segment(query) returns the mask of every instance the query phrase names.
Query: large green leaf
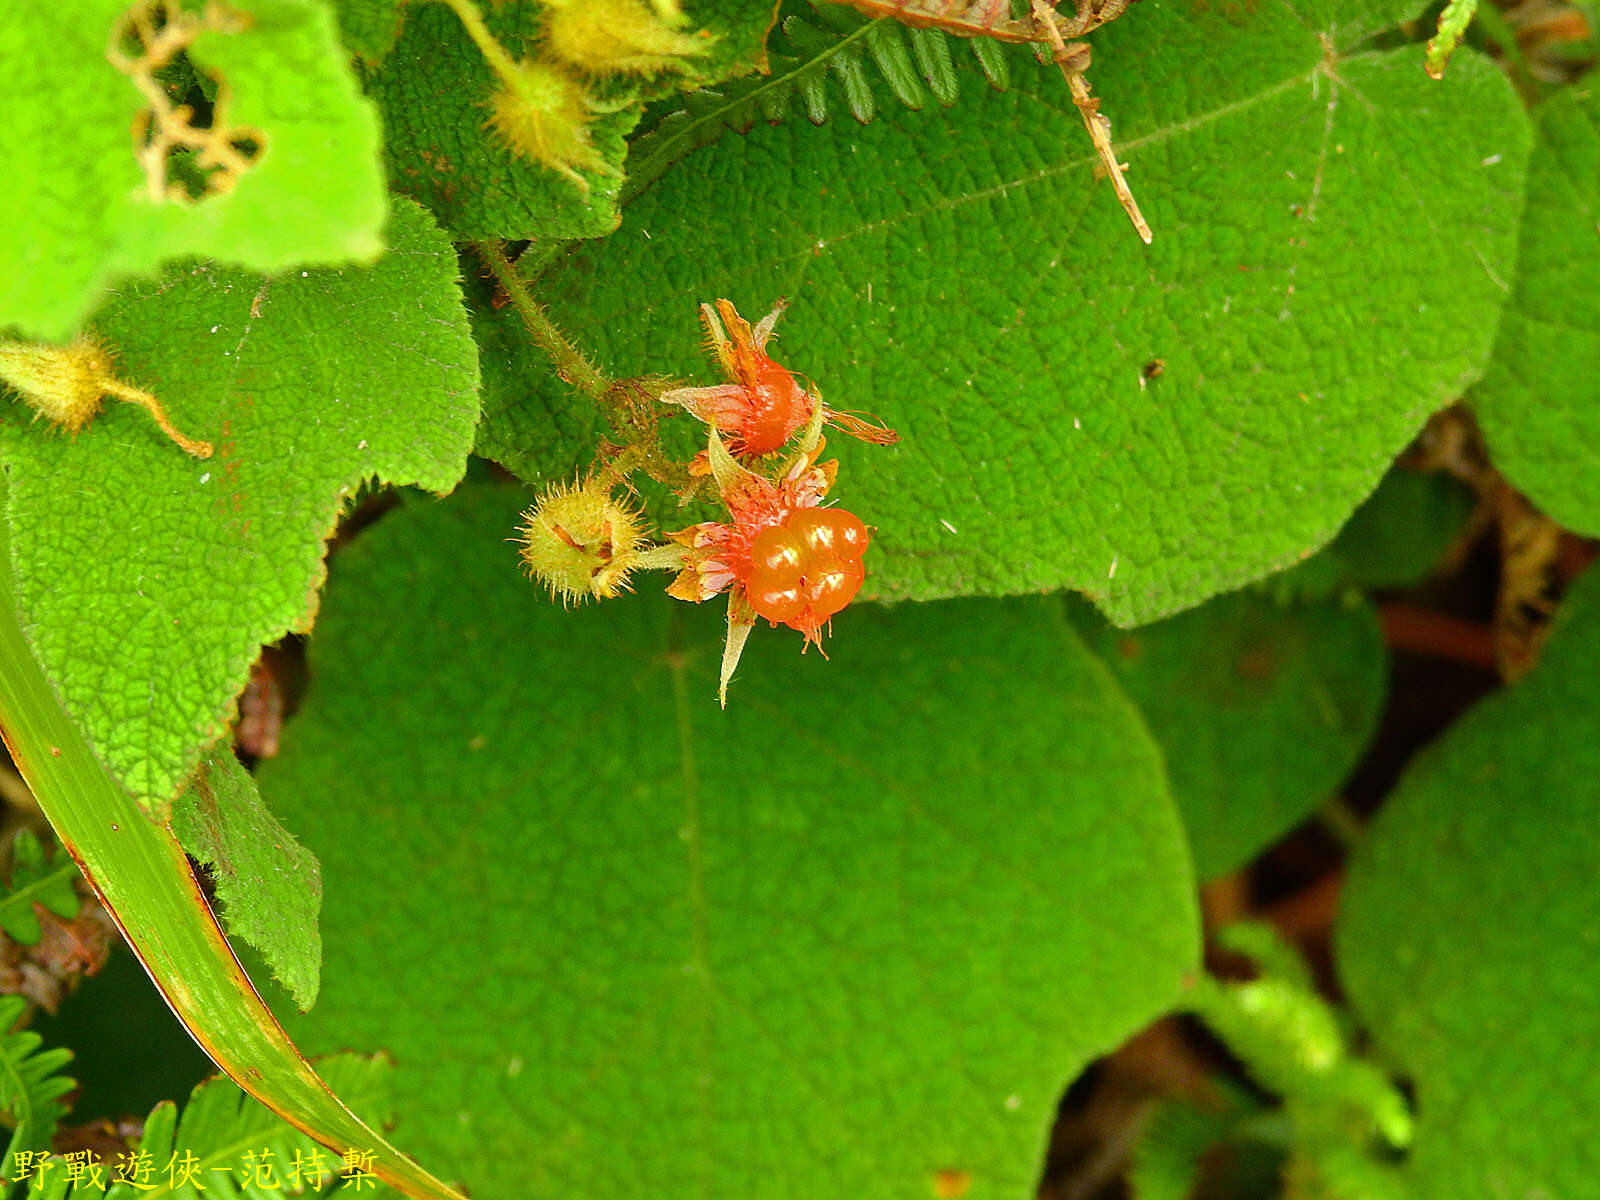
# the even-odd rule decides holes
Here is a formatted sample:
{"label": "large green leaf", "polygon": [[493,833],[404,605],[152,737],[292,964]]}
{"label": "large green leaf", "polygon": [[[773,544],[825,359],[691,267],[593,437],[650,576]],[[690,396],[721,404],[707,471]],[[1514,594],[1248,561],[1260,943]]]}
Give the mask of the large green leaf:
{"label": "large green leaf", "polygon": [[1077,614],[1087,643],[1100,653],[1143,714],[1165,754],[1174,796],[1184,817],[1199,878],[1208,879],[1237,868],[1308,815],[1335,790],[1356,763],[1375,727],[1384,696],[1386,656],[1376,614],[1366,602],[1279,603],[1260,595],[1242,593],[1213,599],[1203,607],[1135,631],[1116,631],[1085,606]]}
{"label": "large green leaf", "polygon": [[[1515,96],[1491,64],[1467,55],[1439,85],[1418,70],[1416,49],[1363,49],[1363,38],[1398,15],[1372,6],[1201,6],[1152,0],[1095,35],[1094,79],[1157,239],[1144,248],[1103,183],[1059,74],[1018,56],[1005,94],[975,79],[953,110],[886,111],[870,125],[758,127],[692,154],[633,202],[617,236],[572,250],[534,282],[556,318],[612,373],[670,372],[705,381],[694,306],[727,295],[754,318],[784,294],[793,302],[776,355],[816,380],[835,407],[878,412],[904,439],[889,453],[842,444],[841,498],[880,530],[882,594],[916,598],[1071,586],[1091,593],[1120,624],[1154,619],[1301,558],[1331,537],[1427,415],[1479,375],[1510,267],[1529,131]],[[528,478],[569,474],[595,447],[525,432],[533,415],[573,401],[536,353],[526,349],[491,394],[479,448]]]}
{"label": "large green leaf", "polygon": [[392,1049],[401,1135],[479,1197],[928,1196],[937,1173],[971,1174],[971,1197],[1030,1197],[1060,1091],[1081,1068],[1173,1002],[1197,951],[1191,873],[1154,744],[1101,665],[1076,640],[1054,600],[962,602],[843,613],[825,661],[771,629],[753,636],[725,713],[715,704],[722,615],[650,594],[566,613],[519,577],[506,537],[522,494],[495,487],[393,514],[341,556],[312,648],[313,691],[260,777],[265,795],[325,863],[325,985],[316,1010],[288,1024],[307,1045]]}
{"label": "large green leaf", "polygon": [[476,354],[461,305],[454,250],[419,209],[398,205],[387,235],[394,250],[372,269],[303,272],[268,279],[214,266],[173,269],[159,284],[130,287],[95,318],[96,332],[119,353],[118,374],[157,394],[187,433],[216,441],[216,458],[191,459],[160,435],[143,412],[116,403],[73,439],[29,421],[29,409],[13,401],[0,416],[0,455],[11,476],[9,519],[18,599],[26,633],[65,705],[108,767],[142,800],[163,810],[220,730],[261,643],[310,624],[322,575],[323,544],[358,483],[374,477],[447,491],[462,476],[476,418]]}
{"label": "large green leaf", "polygon": [[1341,975],[1357,1011],[1370,1024],[1382,1050],[1412,1077],[1419,1123],[1409,1166],[1410,1195],[1422,1200],[1505,1200],[1510,1197],[1592,1195],[1600,1166],[1593,1116],[1600,1111],[1600,1042],[1596,1036],[1596,965],[1600,960],[1600,843],[1595,824],[1600,797],[1600,674],[1600,573],[1590,572],[1568,597],[1541,664],[1511,691],[1484,702],[1418,759],[1367,835],[1353,865],[1336,944]]}
{"label": "large green leaf", "polygon": [[300,264],[372,260],[380,251],[387,204],[379,161],[379,127],[373,107],[360,96],[340,46],[332,14],[321,0],[230,0],[228,11],[246,15],[242,32],[202,34],[189,49],[190,59],[228,84],[230,124],[257,131],[263,152],[230,192],[191,203],[152,198],[129,131],[146,100],[106,56],[115,21],[131,0],[74,0],[73,4],[7,3],[0,14],[0,61],[7,63],[0,154],[10,174],[29,185],[0,189],[0,328],[15,325],[30,335],[54,339],[68,337],[107,287],[124,276],[149,274],[165,261],[193,254],[269,272]]}
{"label": "large green leaf", "polygon": [[398,38],[404,15],[401,0],[329,0],[337,17],[342,38],[347,49],[366,63],[376,65],[389,53]]}
{"label": "large green leaf", "polygon": [[1560,92],[1539,110],[1537,146],[1529,165],[1526,209],[1512,297],[1502,318],[1491,366],[1471,398],[1496,465],[1548,515],[1578,532],[1600,536],[1600,285],[1600,91],[1591,80],[1584,90]]}
{"label": "large green leaf", "polygon": [[[434,4],[409,9],[399,43],[368,80],[368,89],[383,113],[388,166],[396,189],[425,203],[445,227],[463,238],[597,237],[610,232],[620,220],[617,205],[627,136],[639,119],[641,107],[627,100],[634,92],[673,86],[670,80],[647,85],[587,84],[602,106],[618,110],[597,117],[589,128],[594,146],[618,173],[613,177],[585,171],[586,192],[550,169],[516,153],[485,120],[497,79],[453,12]],[[684,6],[688,24],[717,35],[708,56],[691,61],[698,83],[749,70],[758,61],[771,12],[770,4],[739,0],[704,0]],[[541,15],[534,4],[495,5],[483,0],[478,4],[492,33],[514,58],[537,51]]]}

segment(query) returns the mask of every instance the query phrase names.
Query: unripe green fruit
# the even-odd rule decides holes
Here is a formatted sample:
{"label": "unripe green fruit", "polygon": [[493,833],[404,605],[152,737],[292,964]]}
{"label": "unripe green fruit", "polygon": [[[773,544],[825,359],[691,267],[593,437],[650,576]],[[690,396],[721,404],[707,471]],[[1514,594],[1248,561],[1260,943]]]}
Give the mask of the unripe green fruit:
{"label": "unripe green fruit", "polygon": [[522,561],[529,574],[549,587],[552,599],[559,598],[565,603],[608,598],[626,589],[629,574],[641,564],[641,551],[647,548],[638,512],[612,498],[604,488],[592,482],[579,486],[551,485],[532,508],[525,512],[519,529]]}
{"label": "unripe green fruit", "polygon": [[648,75],[681,66],[684,58],[704,53],[713,42],[708,36],[698,38],[679,32],[640,0],[546,0],[545,8],[548,21],[546,43],[552,54],[591,75],[626,73]]}
{"label": "unripe green fruit", "polygon": [[506,78],[490,100],[490,124],[516,152],[563,174],[587,191],[589,184],[578,172],[579,168],[606,173],[615,173],[590,139],[589,125],[593,113],[582,84],[563,68],[538,60],[525,60],[516,65],[516,75]]}

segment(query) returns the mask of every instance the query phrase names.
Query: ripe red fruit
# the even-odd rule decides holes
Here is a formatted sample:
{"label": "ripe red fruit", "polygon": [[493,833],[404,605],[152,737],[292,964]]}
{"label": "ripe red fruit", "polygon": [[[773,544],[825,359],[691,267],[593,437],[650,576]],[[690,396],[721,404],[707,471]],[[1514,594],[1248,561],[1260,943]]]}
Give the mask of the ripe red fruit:
{"label": "ripe red fruit", "polygon": [[820,570],[814,570],[806,577],[805,598],[812,612],[819,621],[828,619],[846,607],[854,598],[864,579],[864,568],[859,559],[835,559]]}
{"label": "ripe red fruit", "polygon": [[752,581],[746,594],[752,609],[760,616],[777,624],[789,624],[799,617],[806,607],[807,598],[798,585],[784,587]]}
{"label": "ripe red fruit", "polygon": [[865,525],[854,515],[842,509],[813,508],[796,513],[785,526],[789,532],[804,542],[811,554],[859,559],[867,546],[869,538]]}
{"label": "ripe red fruit", "polygon": [[731,448],[734,453],[755,456],[769,454],[781,448],[795,432],[810,419],[815,402],[786,368],[757,351],[747,390],[744,419],[733,435]]}
{"label": "ripe red fruit", "polygon": [[752,542],[750,556],[753,575],[776,586],[789,587],[798,583],[804,574],[805,561],[809,551],[805,543],[785,527],[773,526],[762,531]]}
{"label": "ripe red fruit", "polygon": [[751,542],[746,590],[750,606],[760,617],[795,628],[814,638],[819,628],[853,600],[865,578],[861,557],[870,539],[866,527],[857,517],[843,510],[808,507],[793,513],[785,522],[765,527]]}
{"label": "ripe red fruit", "polygon": [[[702,304],[701,312],[712,349],[728,382],[712,386],[668,389],[659,395],[664,403],[680,405],[721,432],[731,455],[756,459],[780,450],[811,421],[822,399],[766,353],[782,303],[752,329],[727,299],[719,299],[714,306]],[[823,404],[825,422],[871,444],[890,445],[898,440],[895,432],[873,419],[834,410]]]}

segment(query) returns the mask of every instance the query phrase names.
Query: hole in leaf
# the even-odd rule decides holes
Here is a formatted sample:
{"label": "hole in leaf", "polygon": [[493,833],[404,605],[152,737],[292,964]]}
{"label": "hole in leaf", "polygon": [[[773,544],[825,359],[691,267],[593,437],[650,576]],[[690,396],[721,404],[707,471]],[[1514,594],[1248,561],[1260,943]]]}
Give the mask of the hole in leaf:
{"label": "hole in leaf", "polygon": [[144,174],[150,200],[193,204],[212,195],[226,194],[259,159],[267,144],[261,130],[232,124],[228,117],[231,95],[227,80],[192,63],[186,51],[200,32],[240,33],[249,27],[251,17],[212,0],[197,9],[186,8],[181,0],[140,0],[114,24],[106,56],[116,69],[127,76],[148,104],[135,118],[132,135],[134,156]]}

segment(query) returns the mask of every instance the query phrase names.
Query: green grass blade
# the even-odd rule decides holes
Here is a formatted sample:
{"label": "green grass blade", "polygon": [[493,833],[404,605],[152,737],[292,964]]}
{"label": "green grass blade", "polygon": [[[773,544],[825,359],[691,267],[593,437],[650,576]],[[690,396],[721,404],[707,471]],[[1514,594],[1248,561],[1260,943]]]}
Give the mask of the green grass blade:
{"label": "green grass blade", "polygon": [[129,795],[114,783],[57,704],[16,620],[9,568],[9,549],[0,529],[0,732],[56,833],[91,883],[176,1015],[212,1059],[245,1090],[312,1137],[337,1152],[374,1151],[375,1172],[388,1183],[422,1200],[461,1200],[455,1192],[400,1153],[336,1099],[277,1023],[234,957],[170,829],[152,823]]}

